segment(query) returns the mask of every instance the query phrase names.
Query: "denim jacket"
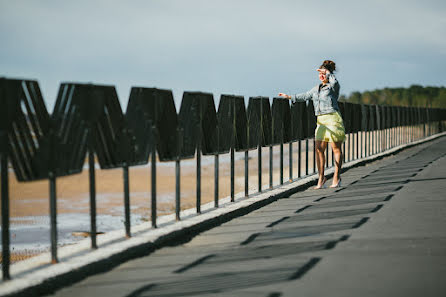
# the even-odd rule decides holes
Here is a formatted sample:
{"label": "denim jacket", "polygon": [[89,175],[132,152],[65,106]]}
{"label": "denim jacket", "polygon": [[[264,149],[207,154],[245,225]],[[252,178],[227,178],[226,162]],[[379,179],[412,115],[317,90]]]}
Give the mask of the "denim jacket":
{"label": "denim jacket", "polygon": [[312,100],[313,102],[315,113],[316,116],[335,112],[339,110],[338,101],[340,86],[336,78],[333,74],[327,74],[328,81],[325,85],[321,84],[304,93],[293,95],[291,97],[292,104],[298,101],[305,101]]}

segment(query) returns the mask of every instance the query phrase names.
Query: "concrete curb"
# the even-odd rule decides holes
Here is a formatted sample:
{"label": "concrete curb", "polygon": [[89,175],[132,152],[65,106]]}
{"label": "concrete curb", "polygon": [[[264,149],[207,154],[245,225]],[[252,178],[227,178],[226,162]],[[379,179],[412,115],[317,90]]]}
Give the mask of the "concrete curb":
{"label": "concrete curb", "polygon": [[[49,252],[15,264],[11,266],[11,274],[14,279],[0,283],[0,296],[40,296],[77,282],[89,276],[110,270],[128,260],[148,255],[158,248],[182,244],[188,241],[201,232],[258,209],[279,199],[285,197],[314,185],[317,181],[317,175],[313,174],[304,178],[285,183],[270,190],[251,196],[247,199],[241,193],[236,197],[236,201],[231,203],[229,198],[220,199],[220,208],[215,209],[213,202],[202,205],[202,214],[197,215],[194,209],[189,209],[181,212],[182,221],[176,222],[174,214],[158,218],[159,229],[151,229],[151,223],[145,223],[132,228],[133,237],[126,240],[124,230],[117,230],[98,237],[98,250],[90,250],[90,238],[85,239],[74,245],[60,248],[58,251],[60,263],[51,265],[51,256]],[[360,166],[396,153],[405,149],[446,136],[446,131],[409,144],[401,145],[381,153],[344,164],[343,171]],[[333,176],[334,168],[326,170],[327,177]]]}

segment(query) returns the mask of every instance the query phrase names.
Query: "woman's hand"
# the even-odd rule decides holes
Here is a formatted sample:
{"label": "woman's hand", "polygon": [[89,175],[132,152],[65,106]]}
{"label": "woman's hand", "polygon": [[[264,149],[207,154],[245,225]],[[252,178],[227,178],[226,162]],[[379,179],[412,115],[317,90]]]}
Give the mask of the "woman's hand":
{"label": "woman's hand", "polygon": [[326,69],[317,69],[317,70],[319,73],[319,78],[321,82],[325,84],[325,83],[329,81],[328,80],[327,77],[329,73],[330,75],[330,71]]}
{"label": "woman's hand", "polygon": [[287,99],[291,99],[291,96],[288,95],[284,93],[279,93],[278,96],[283,97],[285,97]]}
{"label": "woman's hand", "polygon": [[326,69],[322,69],[320,68],[316,70],[321,74],[327,75],[330,74],[330,71]]}

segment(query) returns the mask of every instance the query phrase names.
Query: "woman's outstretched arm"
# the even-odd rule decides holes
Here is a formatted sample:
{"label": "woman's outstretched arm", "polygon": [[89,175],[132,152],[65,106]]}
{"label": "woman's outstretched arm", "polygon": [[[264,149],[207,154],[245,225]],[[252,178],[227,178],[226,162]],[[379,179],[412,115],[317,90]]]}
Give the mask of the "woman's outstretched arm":
{"label": "woman's outstretched arm", "polygon": [[284,97],[287,99],[291,100],[292,102],[293,103],[297,101],[305,101],[312,100],[313,95],[314,91],[314,87],[313,89],[303,93],[292,95],[288,95],[284,93],[279,93],[279,96]]}

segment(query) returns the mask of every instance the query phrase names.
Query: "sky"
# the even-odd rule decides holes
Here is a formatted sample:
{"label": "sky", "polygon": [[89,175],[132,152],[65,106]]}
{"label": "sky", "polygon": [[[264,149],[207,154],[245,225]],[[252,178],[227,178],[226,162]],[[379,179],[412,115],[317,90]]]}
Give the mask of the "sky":
{"label": "sky", "polygon": [[131,86],[155,87],[173,90],[178,109],[184,91],[200,91],[213,93],[216,100],[223,94],[273,97],[280,92],[291,94],[305,92],[318,83],[317,69],[326,58],[335,61],[338,69],[336,74],[341,86],[341,94],[387,87],[407,87],[413,84],[428,86],[445,86],[446,48],[446,0],[322,1],[276,0],[214,0],[86,1],[44,1],[0,0],[0,77],[35,79],[39,82],[47,107],[51,112],[61,82],[73,82],[115,85],[122,106],[125,111]]}

